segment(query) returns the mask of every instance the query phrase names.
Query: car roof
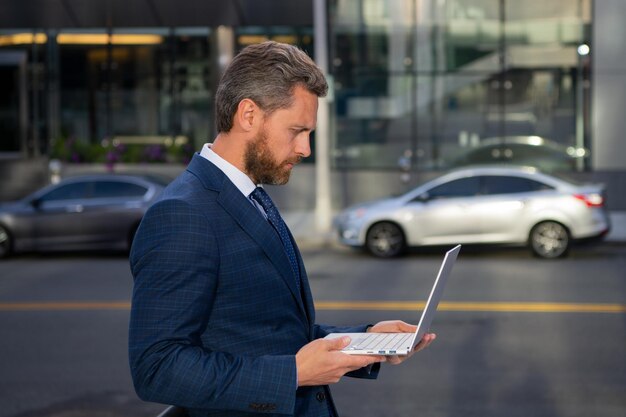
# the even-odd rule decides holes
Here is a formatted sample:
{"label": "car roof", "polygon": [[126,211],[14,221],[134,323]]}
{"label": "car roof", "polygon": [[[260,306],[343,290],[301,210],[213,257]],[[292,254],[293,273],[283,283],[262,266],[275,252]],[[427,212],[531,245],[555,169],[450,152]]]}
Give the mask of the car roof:
{"label": "car roof", "polygon": [[452,169],[443,173],[439,176],[423,183],[415,188],[404,194],[399,198],[411,198],[432,187],[441,184],[457,179],[465,177],[488,175],[505,175],[520,176],[535,179],[546,183],[553,186],[564,187],[574,186],[573,184],[553,175],[543,173],[538,169],[534,167],[510,165],[477,165],[473,166]]}

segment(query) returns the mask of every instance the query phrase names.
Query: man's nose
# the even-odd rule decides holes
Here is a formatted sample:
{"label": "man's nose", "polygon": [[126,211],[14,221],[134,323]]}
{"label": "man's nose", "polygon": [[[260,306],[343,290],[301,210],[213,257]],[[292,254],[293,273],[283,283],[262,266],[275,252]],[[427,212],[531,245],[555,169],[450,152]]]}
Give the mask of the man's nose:
{"label": "man's nose", "polygon": [[304,158],[309,157],[311,154],[310,141],[309,133],[302,133],[298,139],[297,142],[296,153]]}

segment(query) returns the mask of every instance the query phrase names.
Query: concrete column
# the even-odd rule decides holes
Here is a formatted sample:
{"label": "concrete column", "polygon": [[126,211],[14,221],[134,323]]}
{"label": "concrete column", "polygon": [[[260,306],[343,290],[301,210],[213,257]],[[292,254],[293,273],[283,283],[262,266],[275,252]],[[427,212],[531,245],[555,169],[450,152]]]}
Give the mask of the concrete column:
{"label": "concrete column", "polygon": [[[316,140],[316,191],[315,220],[317,232],[328,233],[332,225],[332,214],[330,166],[330,150],[329,109],[329,98],[320,98],[319,103],[316,132],[315,136]],[[314,33],[315,61],[326,77],[328,74],[328,44],[327,21],[327,7],[326,0],[313,0],[314,12]],[[331,90],[328,96],[332,96]]]}
{"label": "concrete column", "polygon": [[592,114],[592,169],[597,170],[624,170],[626,166],[624,155],[626,155],[626,142],[624,138],[624,132],[626,128],[626,121],[623,110],[626,106],[626,57],[624,53],[624,39],[626,39],[626,28],[623,18],[626,14],[626,3],[622,0],[602,0],[593,2],[593,30],[590,54],[593,69],[592,82],[593,87],[591,108]]}
{"label": "concrete column", "polygon": [[210,102],[210,110],[207,116],[212,122],[209,129],[209,138],[205,138],[212,142],[217,133],[214,117],[215,119],[215,94],[220,80],[223,73],[234,57],[235,53],[235,36],[234,29],[229,26],[218,26],[214,31],[212,38],[213,54],[211,58],[211,62],[212,68],[217,68],[217,71],[212,71],[211,84],[210,88],[212,99]]}

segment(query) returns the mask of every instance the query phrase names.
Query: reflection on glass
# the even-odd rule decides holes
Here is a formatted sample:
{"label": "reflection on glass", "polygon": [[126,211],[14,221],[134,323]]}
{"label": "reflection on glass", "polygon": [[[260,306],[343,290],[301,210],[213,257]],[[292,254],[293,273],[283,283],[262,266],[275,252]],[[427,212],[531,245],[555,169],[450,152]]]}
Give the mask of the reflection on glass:
{"label": "reflection on glass", "polygon": [[45,96],[46,80],[45,74],[46,68],[46,43],[50,38],[44,33],[35,31],[31,32],[26,32],[22,30],[1,30],[0,35],[0,157],[38,156],[46,152],[47,127],[45,123],[47,112]]}
{"label": "reflection on glass", "polygon": [[[407,159],[411,169],[436,169],[449,167],[451,162],[485,142],[515,137],[538,137],[565,150],[565,159],[571,153],[589,156],[580,133],[589,122],[585,107],[589,92],[583,89],[585,64],[577,52],[579,46],[588,42],[591,4],[588,0],[527,1],[499,0],[430,1],[402,0],[379,2],[364,0],[336,0],[331,2],[331,70],[335,83],[336,133],[333,160],[336,167],[385,168],[406,170]],[[550,155],[556,166],[564,153]],[[566,159],[568,169],[579,169],[582,165],[573,165]]]}
{"label": "reflection on glass", "polygon": [[211,98],[210,34],[208,28],[189,28],[172,31],[165,29],[125,29],[119,28],[108,34],[104,29],[81,32],[60,33],[57,38],[60,55],[61,123],[62,134],[71,141],[86,141],[97,144],[102,140],[103,145],[145,145],[138,158],[147,161],[166,161],[168,147],[182,143],[191,148],[206,140],[210,133],[211,114],[209,102]]}

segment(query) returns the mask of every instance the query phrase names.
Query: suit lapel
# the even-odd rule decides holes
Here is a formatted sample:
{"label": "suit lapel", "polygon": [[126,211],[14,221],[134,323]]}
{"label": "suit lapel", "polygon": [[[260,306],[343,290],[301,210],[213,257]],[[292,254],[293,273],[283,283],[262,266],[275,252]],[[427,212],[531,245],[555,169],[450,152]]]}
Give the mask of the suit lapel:
{"label": "suit lapel", "polygon": [[[303,314],[310,317],[303,303],[302,297],[297,289],[289,259],[286,253],[278,235],[273,227],[251,203],[221,171],[211,163],[200,156],[195,155],[187,170],[202,180],[203,184],[208,188],[218,191],[217,201],[243,229],[260,246],[279,272],[300,308]],[[300,255],[297,251],[298,260],[302,271],[304,271]],[[305,292],[310,298],[310,291],[307,283]]]}
{"label": "suit lapel", "polygon": [[315,313],[314,304],[310,287],[308,281],[308,277],[302,258],[301,254],[297,245],[290,231],[290,236],[294,244],[294,247],[298,261],[301,274],[302,297],[311,329],[312,329],[315,322]]}

